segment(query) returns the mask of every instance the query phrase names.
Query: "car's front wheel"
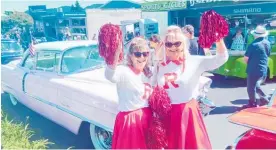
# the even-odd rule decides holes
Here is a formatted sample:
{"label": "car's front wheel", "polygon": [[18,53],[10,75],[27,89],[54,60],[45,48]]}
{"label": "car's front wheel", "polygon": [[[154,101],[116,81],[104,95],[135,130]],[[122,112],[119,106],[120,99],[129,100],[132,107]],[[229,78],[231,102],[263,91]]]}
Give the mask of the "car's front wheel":
{"label": "car's front wheel", "polygon": [[14,106],[17,105],[18,101],[12,94],[9,94],[9,95],[11,102]]}
{"label": "car's front wheel", "polygon": [[95,149],[111,149],[112,139],[112,132],[110,132],[104,129],[93,124],[90,124],[90,134],[91,140],[93,144]]}

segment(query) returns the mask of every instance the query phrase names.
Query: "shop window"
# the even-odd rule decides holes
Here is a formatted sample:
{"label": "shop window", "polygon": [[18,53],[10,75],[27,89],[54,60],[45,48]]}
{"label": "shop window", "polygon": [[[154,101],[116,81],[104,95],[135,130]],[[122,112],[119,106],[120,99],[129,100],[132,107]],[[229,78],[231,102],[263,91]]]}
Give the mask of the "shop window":
{"label": "shop window", "polygon": [[64,27],[70,26],[69,25],[69,20],[64,20],[60,19],[58,22],[58,25]]}
{"label": "shop window", "polygon": [[72,28],[72,33],[77,33],[86,34],[86,28]]}
{"label": "shop window", "polygon": [[82,19],[72,19],[72,26],[85,26],[85,19],[84,18]]}

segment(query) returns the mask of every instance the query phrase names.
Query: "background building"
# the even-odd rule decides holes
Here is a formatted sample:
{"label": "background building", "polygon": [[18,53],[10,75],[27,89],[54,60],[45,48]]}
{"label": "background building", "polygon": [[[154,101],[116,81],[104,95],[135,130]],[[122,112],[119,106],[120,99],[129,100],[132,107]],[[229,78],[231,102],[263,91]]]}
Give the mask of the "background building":
{"label": "background building", "polygon": [[86,19],[87,25],[86,23],[87,30],[87,34],[89,39],[93,39],[93,37],[98,37],[98,33],[101,26],[107,23],[117,24],[121,24],[121,21],[128,20],[134,20],[141,19],[141,5],[137,3],[129,1],[111,1],[103,5],[94,6],[96,5],[89,7],[87,7],[86,12]]}
{"label": "background building", "polygon": [[148,2],[142,3],[142,18],[154,18],[158,20],[159,25],[159,29],[161,36],[166,30],[167,26],[172,25],[177,25],[181,27],[190,24],[194,26],[195,30],[195,36],[199,36],[200,24],[200,19],[203,13],[211,9],[224,16],[227,21],[229,25],[230,30],[229,35],[225,38],[226,46],[230,49],[233,42],[233,38],[240,29],[242,32],[243,39],[245,47],[241,50],[245,50],[250,35],[250,31],[258,25],[264,25],[269,30],[275,30],[275,27],[269,26],[270,22],[276,20],[276,1],[255,1],[233,0],[226,1],[220,0],[213,1],[181,0],[172,0],[170,1],[158,1]]}
{"label": "background building", "polygon": [[86,35],[86,14],[83,8],[81,8],[77,2],[75,7],[74,5],[70,6],[64,6],[57,8],[46,9],[46,5],[30,6],[28,12],[32,17],[34,21],[33,34],[34,37],[46,37],[47,41],[58,40],[63,40],[65,35],[66,34],[71,36],[78,35]]}
{"label": "background building", "polygon": [[185,0],[169,0],[167,1],[158,1],[148,2],[142,3],[141,10],[142,8],[142,18],[153,18],[157,20],[159,24],[159,31],[161,36],[164,35],[167,28],[170,23],[170,19],[169,15],[170,11],[175,10],[182,10],[187,8],[187,1]]}

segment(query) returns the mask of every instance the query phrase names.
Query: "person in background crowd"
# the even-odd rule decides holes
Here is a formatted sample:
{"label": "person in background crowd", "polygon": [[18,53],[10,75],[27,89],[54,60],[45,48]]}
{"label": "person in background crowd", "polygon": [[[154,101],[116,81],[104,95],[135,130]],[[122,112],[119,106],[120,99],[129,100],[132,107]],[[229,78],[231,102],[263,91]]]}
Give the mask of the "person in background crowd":
{"label": "person in background crowd", "polygon": [[161,40],[160,36],[156,34],[155,34],[150,37],[149,42],[150,48],[154,49],[153,50],[150,56],[151,56],[149,64],[152,66],[153,66],[157,63],[163,61],[164,57],[164,49],[163,51],[164,46],[163,42]]}
{"label": "person in background crowd", "polygon": [[170,149],[211,149],[211,144],[208,135],[198,104],[196,100],[197,96],[196,91],[197,91],[199,79],[202,73],[206,71],[216,69],[225,63],[228,58],[228,52],[222,39],[216,42],[217,48],[216,56],[202,57],[194,56],[189,54],[186,37],[183,34],[180,28],[176,26],[170,26],[167,30],[164,43],[165,47],[166,61],[160,63],[155,67],[154,72],[153,85],[157,85],[164,88],[168,94],[172,105],[169,124],[168,147]]}
{"label": "person in background crowd", "polygon": [[239,20],[235,19],[234,24],[236,29],[238,29],[240,24]]}
{"label": "person in background crowd", "polygon": [[125,41],[129,41],[129,34],[130,34],[128,30],[127,33],[125,35]]}
{"label": "person in background crowd", "polygon": [[140,36],[140,30],[139,26],[136,26],[134,30],[135,30],[135,35],[136,37]]}
{"label": "person in background crowd", "polygon": [[236,50],[243,51],[244,49],[244,41],[242,33],[242,29],[240,28],[236,30],[236,33],[233,39],[232,45],[231,46],[231,50]]}
{"label": "person in background crowd", "polygon": [[199,40],[194,36],[194,27],[191,25],[187,25],[183,27],[182,30],[182,31],[184,34],[189,40],[189,51],[191,55],[198,55],[199,53],[199,46],[197,41]]}
{"label": "person in background crowd", "polygon": [[76,38],[76,40],[82,40],[81,36],[79,35],[77,35]]}
{"label": "person in background crowd", "polygon": [[[244,57],[245,62],[247,63],[247,67],[246,71],[247,75],[247,90],[249,98],[249,102],[248,104],[243,106],[243,108],[256,107],[256,106],[265,104],[269,102],[269,100],[261,88],[261,83],[264,82],[267,76],[268,68],[268,58],[270,54],[271,50],[270,42],[264,38],[268,35],[268,31],[266,31],[265,27],[261,26],[257,26],[256,29],[250,33],[254,36],[255,40],[249,45]],[[257,102],[256,95],[257,93],[261,101]]]}
{"label": "person in background crowd", "polygon": [[133,39],[134,37],[134,32],[131,32],[130,35],[130,39]]}
{"label": "person in background crowd", "polygon": [[[119,102],[119,112],[116,117],[112,141],[112,149],[147,149],[146,141],[146,137],[148,132],[148,128],[149,124],[152,114],[148,104],[148,99],[152,92],[151,79],[150,80],[151,73],[147,72],[148,68],[147,64],[149,55],[149,49],[147,41],[144,38],[136,37],[131,41],[127,56],[127,65],[118,66],[119,61],[120,50],[116,50],[115,55],[114,63],[111,65],[107,65],[105,72],[105,78],[112,82],[116,83]],[[99,36],[99,44],[102,37],[105,37],[107,33],[100,31]],[[122,49],[123,45],[122,44],[118,46],[118,49]],[[105,49],[107,47],[104,46],[99,48]],[[104,44],[110,44],[109,42]]]}
{"label": "person in background crowd", "polygon": [[6,34],[5,37],[6,39],[10,39],[10,34]]}

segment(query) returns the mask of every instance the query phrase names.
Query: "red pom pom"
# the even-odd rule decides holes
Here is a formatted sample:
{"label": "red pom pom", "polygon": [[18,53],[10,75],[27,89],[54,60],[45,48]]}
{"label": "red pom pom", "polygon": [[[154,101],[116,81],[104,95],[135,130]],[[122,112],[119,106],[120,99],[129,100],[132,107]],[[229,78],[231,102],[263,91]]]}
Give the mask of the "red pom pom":
{"label": "red pom pom", "polygon": [[168,144],[167,133],[166,128],[163,122],[158,118],[154,116],[151,121],[149,126],[147,140],[147,145],[149,149],[160,149],[167,148]]}
{"label": "red pom pom", "polygon": [[167,134],[168,132],[168,125],[170,117],[171,107],[171,102],[169,97],[165,89],[161,87],[157,86],[156,86],[153,91],[152,95],[149,99],[149,106],[152,110],[154,115],[150,123],[148,136],[146,137],[148,138],[147,142],[148,148],[153,149],[160,149],[167,148],[168,144]]}
{"label": "red pom pom", "polygon": [[[122,44],[122,32],[119,26],[117,25],[110,24],[106,24],[102,26],[100,30],[98,40],[99,38],[99,53],[105,60],[108,65],[110,65],[114,63],[115,55],[115,53],[118,49],[119,43],[120,44]],[[119,60],[120,63],[123,59],[123,49],[119,49],[120,51]]]}
{"label": "red pom pom", "polygon": [[153,112],[157,114],[161,119],[168,117],[170,113],[171,109],[171,102],[169,97],[165,89],[158,86],[157,85],[154,89],[152,94],[150,98],[149,99],[149,105]]}
{"label": "red pom pom", "polygon": [[201,20],[200,33],[199,39],[199,43],[202,48],[210,48],[214,42],[215,42],[228,35],[229,29],[227,21],[220,15],[214,11],[212,10],[205,12],[202,16]]}

